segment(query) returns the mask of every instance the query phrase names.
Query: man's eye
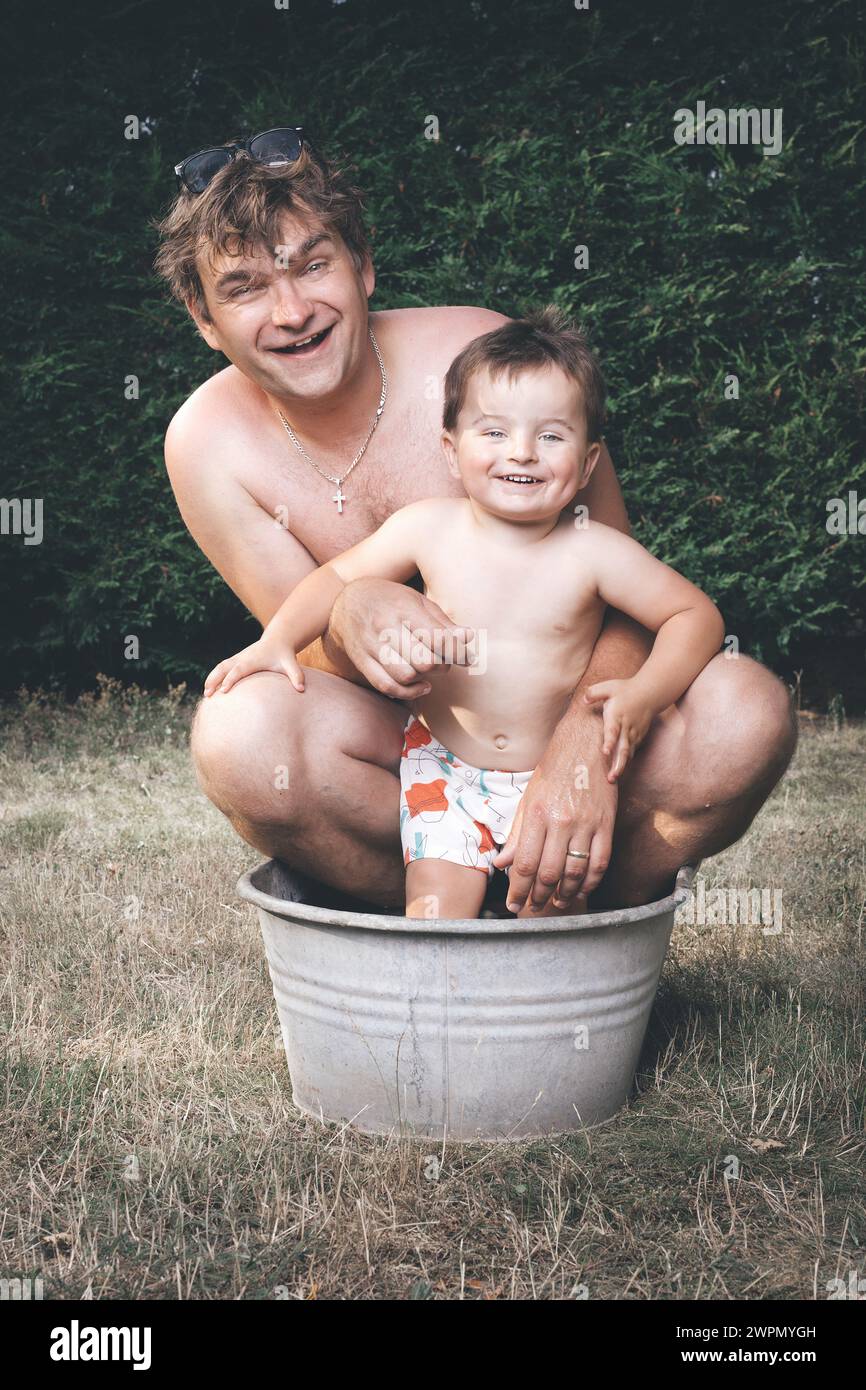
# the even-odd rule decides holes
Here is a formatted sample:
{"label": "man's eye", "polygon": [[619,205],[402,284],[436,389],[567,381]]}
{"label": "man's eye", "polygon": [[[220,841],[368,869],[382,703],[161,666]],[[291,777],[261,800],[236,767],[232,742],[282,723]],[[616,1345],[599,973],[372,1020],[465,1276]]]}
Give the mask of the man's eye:
{"label": "man's eye", "polygon": [[230,297],[235,299],[250,292],[256,288],[256,286],[248,284],[240,287],[233,292]]}
{"label": "man's eye", "polygon": [[324,261],[312,263],[307,268],[305,273],[309,273],[324,266],[327,264]]}

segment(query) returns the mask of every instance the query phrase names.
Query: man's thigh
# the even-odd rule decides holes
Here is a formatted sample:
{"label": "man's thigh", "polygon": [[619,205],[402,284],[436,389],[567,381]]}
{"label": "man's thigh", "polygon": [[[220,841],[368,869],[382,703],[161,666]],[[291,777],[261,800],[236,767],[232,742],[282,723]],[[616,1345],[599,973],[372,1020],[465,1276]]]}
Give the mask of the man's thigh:
{"label": "man's thigh", "polygon": [[191,741],[193,757],[210,796],[220,784],[257,781],[264,772],[270,783],[274,764],[304,761],[322,767],[335,753],[380,766],[398,775],[404,729],[410,713],[408,705],[325,672],[305,667],[306,690],[298,693],[285,675],[262,671],[243,679],[226,695],[219,694],[200,701],[194,718]]}
{"label": "man's thigh", "polygon": [[[410,705],[326,672],[305,668],[306,689],[300,697],[301,707],[309,694],[314,698],[298,714],[296,705],[292,706],[299,734],[305,747],[329,747],[359,761],[374,763],[398,775],[404,731],[411,712]],[[298,695],[287,680],[290,695]]]}
{"label": "man's thigh", "polygon": [[764,667],[745,655],[731,661],[720,653],[702,670],[680,699],[654,719],[647,737],[620,782],[620,816],[629,817],[655,811],[662,815],[694,815],[743,802],[760,806],[787,765],[794,745],[788,694],[782,682]]}

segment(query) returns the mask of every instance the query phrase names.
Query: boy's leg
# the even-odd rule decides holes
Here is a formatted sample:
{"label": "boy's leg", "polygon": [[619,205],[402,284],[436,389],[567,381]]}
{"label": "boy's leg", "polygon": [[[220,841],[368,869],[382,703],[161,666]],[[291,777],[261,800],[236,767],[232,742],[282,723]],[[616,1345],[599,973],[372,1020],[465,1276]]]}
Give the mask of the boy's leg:
{"label": "boy's leg", "polygon": [[420,919],[429,918],[457,919],[478,917],[486,894],[488,878],[487,872],[447,860],[435,858],[412,860],[406,867],[406,916]]}

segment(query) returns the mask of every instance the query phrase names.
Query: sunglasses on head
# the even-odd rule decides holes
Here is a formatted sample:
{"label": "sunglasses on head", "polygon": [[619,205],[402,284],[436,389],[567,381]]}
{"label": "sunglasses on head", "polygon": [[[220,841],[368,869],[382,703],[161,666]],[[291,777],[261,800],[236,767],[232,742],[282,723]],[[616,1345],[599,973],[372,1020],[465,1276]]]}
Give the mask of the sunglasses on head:
{"label": "sunglasses on head", "polygon": [[302,128],[273,128],[242,142],[203,150],[188,157],[175,166],[175,171],[180,186],[194,194],[202,192],[217,173],[240,153],[245,153],[255,161],[274,166],[296,160],[305,142],[302,135]]}

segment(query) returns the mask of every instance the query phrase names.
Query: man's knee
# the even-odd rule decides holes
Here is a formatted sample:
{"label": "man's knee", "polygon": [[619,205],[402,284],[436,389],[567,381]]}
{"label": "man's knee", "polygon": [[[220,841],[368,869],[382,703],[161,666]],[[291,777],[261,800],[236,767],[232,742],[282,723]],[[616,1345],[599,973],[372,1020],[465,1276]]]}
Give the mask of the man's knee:
{"label": "man's knee", "polygon": [[245,678],[226,695],[217,695],[200,701],[195,714],[191,734],[191,751],[200,786],[212,802],[228,817],[255,823],[272,823],[276,818],[290,820],[295,805],[302,806],[299,726],[302,712],[299,702],[310,697],[294,691],[286,679],[266,672]]}
{"label": "man's knee", "polygon": [[701,675],[701,735],[722,744],[731,775],[746,781],[748,786],[769,792],[789,764],[797,742],[797,726],[790,693],[785,684],[768,669],[747,656],[726,657],[717,655]]}

